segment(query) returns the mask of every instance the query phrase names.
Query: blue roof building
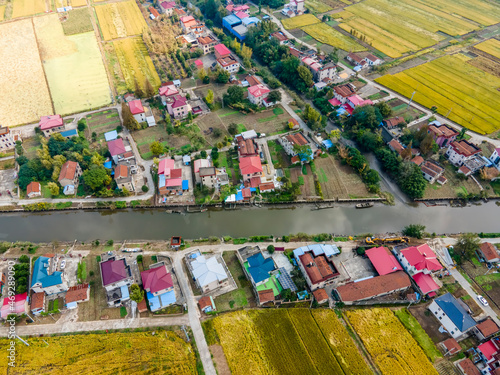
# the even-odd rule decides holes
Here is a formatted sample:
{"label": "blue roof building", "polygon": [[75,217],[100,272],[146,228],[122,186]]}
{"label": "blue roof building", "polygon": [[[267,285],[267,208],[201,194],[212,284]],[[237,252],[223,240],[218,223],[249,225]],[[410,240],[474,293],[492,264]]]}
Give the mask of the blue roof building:
{"label": "blue roof building", "polygon": [[223,26],[227,28],[234,26],[236,26],[242,23],[241,19],[234,15],[235,14],[231,14],[223,18]]}
{"label": "blue roof building", "polygon": [[111,131],[104,133],[105,141],[108,142],[117,139],[118,135],[117,131],[116,130],[112,130],[114,131]]}
{"label": "blue roof building", "polygon": [[[69,289],[62,277],[62,272],[58,271],[54,271],[57,265],[54,261],[54,258],[40,256],[35,262],[33,270],[31,289],[35,292],[44,292],[48,295],[54,294],[66,291]],[[53,268],[53,272],[50,270]]]}
{"label": "blue roof building", "polygon": [[182,180],[182,190],[189,190],[189,180]]}
{"label": "blue roof building", "polygon": [[245,267],[250,275],[253,283],[257,286],[266,282],[270,277],[270,273],[276,269],[274,262],[271,258],[264,258],[263,254],[259,252],[247,258],[247,262],[245,263]]}
{"label": "blue roof building", "polygon": [[171,291],[155,296],[150,292],[147,292],[147,298],[152,312],[159,310],[168,306],[175,303],[176,301],[175,291],[171,289]]}
{"label": "blue roof building", "polygon": [[256,17],[246,17],[241,20],[243,25],[244,25],[247,27],[255,25],[259,23],[261,21]]}
{"label": "blue roof building", "polygon": [[[468,306],[462,301],[458,301],[452,294],[448,293],[435,299],[428,307],[431,312],[435,315],[439,322],[450,334],[453,338],[457,339],[463,335],[477,324],[475,320],[471,317],[466,309],[469,310]],[[463,302],[465,306],[461,306]]]}

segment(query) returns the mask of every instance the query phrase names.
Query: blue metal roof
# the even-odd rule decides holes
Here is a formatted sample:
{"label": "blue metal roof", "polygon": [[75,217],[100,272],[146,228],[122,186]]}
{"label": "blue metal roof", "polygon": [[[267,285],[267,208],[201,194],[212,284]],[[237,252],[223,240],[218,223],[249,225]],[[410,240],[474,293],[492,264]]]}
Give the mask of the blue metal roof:
{"label": "blue metal roof", "polygon": [[62,283],[62,272],[56,271],[49,275],[48,270],[50,259],[49,257],[40,256],[35,262],[33,270],[32,284],[30,285],[32,286],[38,283],[42,284],[42,288],[44,288],[60,284]]}
{"label": "blue metal roof", "polygon": [[60,133],[63,137],[69,137],[78,136],[78,133],[76,129],[69,129],[71,130],[67,130]]}
{"label": "blue metal roof", "polygon": [[242,191],[238,191],[235,196],[235,201],[241,201],[243,200]]}
{"label": "blue metal roof", "polygon": [[160,174],[162,175],[159,175],[159,187],[164,187],[166,183],[165,175],[164,174]]}
{"label": "blue metal roof", "polygon": [[118,134],[116,130],[114,130],[112,131],[106,132],[104,135],[106,143],[107,142],[117,139]]}
{"label": "blue metal roof", "polygon": [[224,21],[230,25],[233,26],[233,25],[241,23],[241,20],[237,17],[235,15],[231,14],[223,18]]}
{"label": "blue metal roof", "polygon": [[476,325],[476,323],[458,302],[450,293],[444,295],[439,297],[434,300],[443,311],[455,325],[460,331],[465,332],[470,328]]}
{"label": "blue metal roof", "polygon": [[128,286],[124,285],[125,286],[121,286],[120,288],[122,296],[121,298],[122,300],[125,299],[129,298],[129,291]]}
{"label": "blue metal roof", "polygon": [[328,139],[327,140],[323,140],[322,143],[327,149],[331,148],[333,145],[332,141]]}
{"label": "blue metal roof", "polygon": [[242,19],[242,23],[247,26],[252,24],[256,24],[260,22],[260,20],[258,18],[254,17],[247,17]]}
{"label": "blue metal roof", "polygon": [[152,312],[168,306],[176,302],[175,291],[173,290],[168,292],[167,292],[157,296],[154,296],[151,292],[147,292],[147,298]]}
{"label": "blue metal roof", "polygon": [[189,190],[189,181],[187,180],[183,180],[182,183],[182,190]]}
{"label": "blue metal roof", "polygon": [[260,252],[253,255],[247,259],[249,267],[249,272],[253,279],[255,283],[258,283],[265,280],[269,278],[269,273],[275,269],[274,263],[271,258],[264,258]]}
{"label": "blue metal roof", "polygon": [[112,162],[110,161],[108,161],[104,163],[104,167],[108,169],[111,169],[112,167]]}

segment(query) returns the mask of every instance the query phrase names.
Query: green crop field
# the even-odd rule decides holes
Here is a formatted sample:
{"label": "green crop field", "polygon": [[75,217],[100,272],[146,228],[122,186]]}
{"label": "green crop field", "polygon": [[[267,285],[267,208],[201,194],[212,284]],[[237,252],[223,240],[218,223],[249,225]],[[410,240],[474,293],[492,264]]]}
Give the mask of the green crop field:
{"label": "green crop field", "polygon": [[349,52],[355,52],[364,51],[367,49],[359,44],[352,38],[343,34],[335,29],[324,23],[320,23],[302,27],[301,29],[320,42],[326,44],[336,47]]}
{"label": "green crop field", "polygon": [[500,78],[494,76],[466,63],[470,58],[460,54],[446,56],[394,75],[386,75],[377,79],[377,82],[407,97],[411,97],[414,91],[415,93],[413,100],[429,108],[436,107],[439,114],[447,116],[450,120],[481,134],[488,134],[500,129],[500,97],[497,90],[500,85]]}
{"label": "green crop field", "polygon": [[318,18],[311,14],[305,14],[296,17],[284,19],[282,21],[283,26],[287,29],[291,29],[300,28],[305,26],[314,24],[322,22],[318,19]]}

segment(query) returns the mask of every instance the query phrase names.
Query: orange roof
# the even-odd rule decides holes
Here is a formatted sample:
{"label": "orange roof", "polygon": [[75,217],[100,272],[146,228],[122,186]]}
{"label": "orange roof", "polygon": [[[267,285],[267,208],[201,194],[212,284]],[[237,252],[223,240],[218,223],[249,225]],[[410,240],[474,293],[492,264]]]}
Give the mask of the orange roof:
{"label": "orange roof", "polygon": [[32,294],[31,303],[31,310],[38,309],[43,309],[44,307],[45,298],[45,294],[44,292],[40,292],[38,293],[34,293]]}
{"label": "orange roof", "polygon": [[65,301],[66,299],[66,304],[73,302],[79,302],[84,301],[86,300],[88,296],[89,284],[87,283],[85,284],[80,284],[69,288],[66,294]]}
{"label": "orange roof", "polygon": [[26,189],[27,191],[27,195],[31,194],[32,193],[40,193],[41,191],[41,186],[39,182],[32,182],[28,184]]}
{"label": "orange roof", "polygon": [[499,257],[498,251],[494,245],[488,242],[485,242],[480,245],[481,252],[482,252],[487,261],[488,261],[500,258]]}
{"label": "orange roof", "polygon": [[248,157],[240,158],[239,163],[240,170],[242,175],[250,175],[256,173],[262,172],[263,171],[261,162],[259,157],[255,156],[252,156]]}
{"label": "orange roof", "polygon": [[141,302],[139,302],[137,306],[139,313],[144,312],[146,312],[148,310],[145,297],[143,298]]}
{"label": "orange roof", "polygon": [[260,303],[262,304],[268,302],[272,302],[275,300],[273,290],[271,289],[265,289],[267,290],[262,290],[258,292],[259,300]]}
{"label": "orange roof", "polygon": [[484,337],[488,337],[498,332],[499,331],[499,327],[497,325],[492,319],[488,317],[487,319],[476,326],[477,329],[482,333]]}
{"label": "orange roof", "polygon": [[428,129],[438,137],[442,136],[448,138],[455,136],[459,134],[456,130],[447,125],[444,125],[446,124],[438,126],[434,125],[430,125]]}
{"label": "orange roof", "polygon": [[211,306],[213,307],[211,298],[209,296],[205,296],[199,299],[198,304],[201,310],[205,309],[206,307]]}
{"label": "orange roof", "polygon": [[355,94],[356,92],[352,87],[352,86],[348,84],[345,84],[334,87],[333,89],[337,94],[345,98],[346,98]]}
{"label": "orange roof", "polygon": [[114,178],[116,179],[120,178],[124,178],[128,177],[128,167],[125,165],[121,164],[116,166],[114,172],[115,170],[115,173]]}
{"label": "orange roof", "polygon": [[67,162],[63,164],[59,177],[58,181],[60,181],[64,179],[68,179],[72,180],[74,179],[78,163],[73,161],[67,161]]}
{"label": "orange roof", "polygon": [[448,354],[452,355],[461,351],[462,349],[461,347],[458,343],[454,338],[449,338],[442,343],[445,347],[448,353]]}
{"label": "orange roof", "polygon": [[474,364],[469,358],[467,358],[457,363],[459,364],[458,365],[461,369],[463,374],[468,375],[481,375],[480,371],[478,369]]}
{"label": "orange roof", "polygon": [[150,7],[148,8],[151,14],[155,17],[159,17],[160,15],[157,10],[153,7]]}
{"label": "orange roof", "polygon": [[417,165],[420,166],[424,161],[423,157],[419,155],[415,157],[411,160],[411,161]]}
{"label": "orange roof", "polygon": [[471,143],[466,140],[461,140],[459,141],[455,141],[451,143],[451,146],[454,150],[456,152],[467,157],[475,154],[480,152],[481,150],[475,145]]}
{"label": "orange roof", "polygon": [[307,145],[308,143],[307,139],[304,137],[302,133],[298,133],[294,134],[291,134],[286,136],[285,138],[293,145],[301,145],[299,146]]}
{"label": "orange roof", "polygon": [[328,296],[325,290],[323,289],[318,289],[314,291],[313,294],[318,303],[321,303],[327,300],[328,300]]}
{"label": "orange roof", "polygon": [[207,45],[213,43],[217,42],[216,41],[212,36],[209,35],[205,37],[198,37],[198,42],[203,45]]}
{"label": "orange roof", "polygon": [[389,128],[393,128],[402,123],[406,121],[403,119],[405,118],[396,116],[396,117],[386,119],[385,122],[387,127]]}

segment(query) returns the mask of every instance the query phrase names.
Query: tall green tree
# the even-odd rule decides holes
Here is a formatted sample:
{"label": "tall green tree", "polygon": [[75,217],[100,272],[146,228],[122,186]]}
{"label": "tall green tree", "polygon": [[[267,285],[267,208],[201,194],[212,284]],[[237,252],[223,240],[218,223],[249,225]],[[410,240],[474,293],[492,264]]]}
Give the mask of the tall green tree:
{"label": "tall green tree", "polygon": [[139,123],[137,121],[133,116],[127,103],[123,102],[121,107],[122,111],[123,125],[130,131],[138,130],[140,127]]}
{"label": "tall green tree", "polygon": [[476,252],[481,244],[481,241],[477,234],[471,233],[462,233],[454,246],[454,252],[460,254],[460,256],[466,259],[471,259],[475,256]]}

